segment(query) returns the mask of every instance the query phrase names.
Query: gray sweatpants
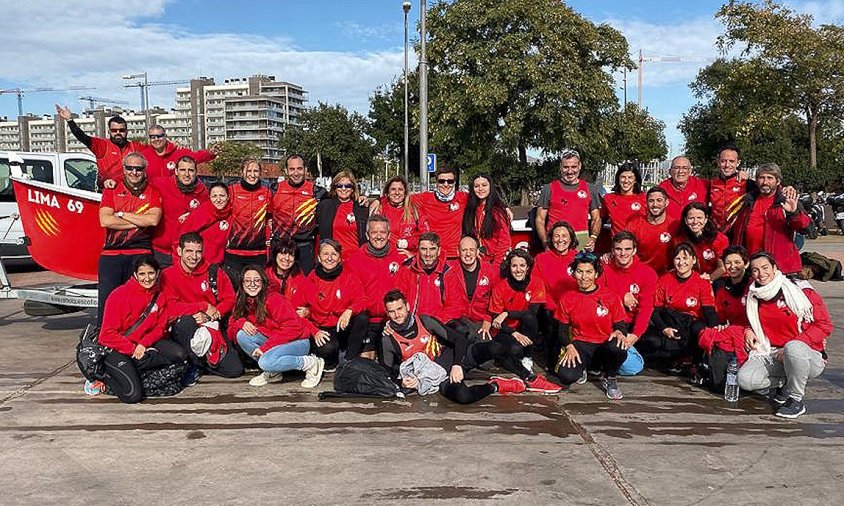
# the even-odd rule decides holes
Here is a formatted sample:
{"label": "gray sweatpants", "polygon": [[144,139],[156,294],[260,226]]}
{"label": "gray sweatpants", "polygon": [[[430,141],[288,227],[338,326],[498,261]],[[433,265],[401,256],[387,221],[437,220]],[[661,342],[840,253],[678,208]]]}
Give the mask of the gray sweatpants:
{"label": "gray sweatpants", "polygon": [[773,358],[774,353],[767,356],[752,356],[743,364],[738,373],[738,383],[741,388],[748,391],[766,390],[772,387],[776,388],[786,384],[786,394],[796,400],[801,401],[805,393],[805,387],[808,380],[817,377],[823,372],[825,365],[821,354],[802,341],[792,340],[785,344],[783,348],[783,358],[781,362]]}

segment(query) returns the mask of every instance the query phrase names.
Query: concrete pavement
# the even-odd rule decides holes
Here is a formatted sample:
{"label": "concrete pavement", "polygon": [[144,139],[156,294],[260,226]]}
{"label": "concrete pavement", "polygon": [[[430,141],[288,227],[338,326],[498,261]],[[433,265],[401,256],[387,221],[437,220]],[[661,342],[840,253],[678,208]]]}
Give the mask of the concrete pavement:
{"label": "concrete pavement", "polygon": [[[844,502],[842,446],[844,442],[844,350],[840,323],[844,320],[844,283],[817,283],[837,324],[830,345],[830,365],[807,389],[808,414],[793,422],[772,417],[772,408],[756,398],[742,398],[735,407],[674,377],[653,373],[620,381],[626,398],[620,402],[608,402],[597,384],[591,382],[559,395],[494,396],[472,406],[457,406],[439,396],[398,401],[344,400],[318,401],[314,392],[301,389],[299,375],[259,389],[248,386],[246,378],[232,380],[204,377],[200,383],[174,398],[149,400],[129,407],[111,398],[86,399],[73,355],[78,332],[92,316],[88,313],[35,318],[24,315],[20,301],[0,301],[0,488],[3,504],[390,504],[601,504],[605,505],[754,504],[788,503],[825,505]],[[810,248],[825,253],[843,250],[844,241],[830,238],[809,243]],[[50,273],[13,273],[17,285],[52,281]],[[485,374],[472,372],[468,377],[482,380]],[[316,389],[330,389],[330,380]]]}

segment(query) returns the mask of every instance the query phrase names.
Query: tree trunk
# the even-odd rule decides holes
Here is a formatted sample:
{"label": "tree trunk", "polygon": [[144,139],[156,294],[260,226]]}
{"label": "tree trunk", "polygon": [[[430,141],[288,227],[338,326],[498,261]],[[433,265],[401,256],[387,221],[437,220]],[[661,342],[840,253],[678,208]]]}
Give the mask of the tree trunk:
{"label": "tree trunk", "polygon": [[[526,147],[525,145],[520,143],[518,146],[519,170],[525,171],[528,170]],[[521,197],[519,205],[523,206],[527,206],[531,205],[529,192],[525,189],[521,189]]]}
{"label": "tree trunk", "polygon": [[807,118],[809,142],[810,169],[817,169],[817,155],[816,134],[818,123],[818,110],[811,108],[807,108]]}

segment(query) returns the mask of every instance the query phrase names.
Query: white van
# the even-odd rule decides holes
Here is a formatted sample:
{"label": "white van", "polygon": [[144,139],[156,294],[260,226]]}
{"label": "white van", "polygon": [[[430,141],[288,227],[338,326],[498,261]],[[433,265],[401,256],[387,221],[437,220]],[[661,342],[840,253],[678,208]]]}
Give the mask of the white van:
{"label": "white van", "polygon": [[18,214],[18,209],[10,178],[12,164],[19,164],[23,173],[35,180],[85,190],[96,191],[97,167],[95,157],[89,153],[67,153],[0,151],[0,257],[5,259],[18,258],[28,258],[29,254],[24,239],[24,233]]}

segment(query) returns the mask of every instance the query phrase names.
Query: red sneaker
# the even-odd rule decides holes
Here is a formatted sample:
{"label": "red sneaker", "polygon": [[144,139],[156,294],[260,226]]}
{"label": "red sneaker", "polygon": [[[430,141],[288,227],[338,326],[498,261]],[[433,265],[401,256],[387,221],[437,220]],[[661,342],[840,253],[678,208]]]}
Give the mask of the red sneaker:
{"label": "red sneaker", "polygon": [[502,395],[523,393],[526,389],[525,384],[521,379],[515,378],[507,378],[495,376],[495,377],[490,378],[489,382],[495,384],[498,390],[498,393]]}
{"label": "red sneaker", "polygon": [[541,375],[537,375],[533,381],[526,382],[526,390],[531,392],[550,393],[548,394],[559,393],[564,388],[548,380]]}

